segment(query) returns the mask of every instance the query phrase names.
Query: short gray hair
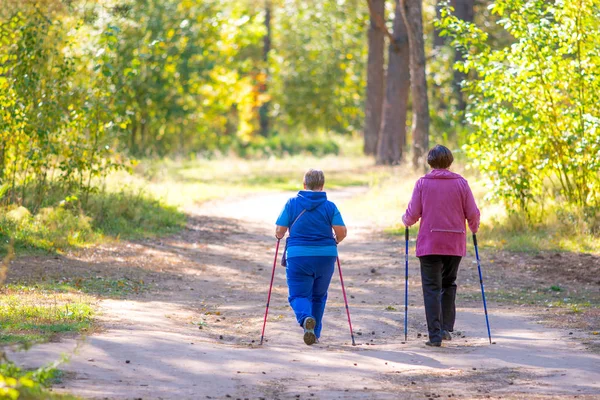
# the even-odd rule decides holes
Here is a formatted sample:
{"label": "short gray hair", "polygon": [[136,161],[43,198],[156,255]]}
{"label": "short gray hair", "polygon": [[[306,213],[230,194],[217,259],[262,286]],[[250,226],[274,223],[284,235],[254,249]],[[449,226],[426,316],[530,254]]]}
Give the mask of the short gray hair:
{"label": "short gray hair", "polygon": [[311,190],[323,188],[325,181],[324,174],[322,170],[313,169],[309,169],[304,176],[304,183],[307,189]]}

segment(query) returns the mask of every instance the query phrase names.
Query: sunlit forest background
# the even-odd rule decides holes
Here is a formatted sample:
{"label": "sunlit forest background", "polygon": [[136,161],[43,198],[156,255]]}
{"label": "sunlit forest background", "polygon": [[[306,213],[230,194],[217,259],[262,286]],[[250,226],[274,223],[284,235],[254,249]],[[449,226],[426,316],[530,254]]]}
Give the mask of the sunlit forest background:
{"label": "sunlit forest background", "polygon": [[[151,186],[164,177],[182,177],[189,168],[196,168],[198,184],[193,193],[214,193],[211,184],[223,189],[275,182],[234,172],[223,182],[205,171],[216,170],[210,160],[232,165],[302,156],[355,158],[355,184],[373,183],[358,172],[367,170],[394,179],[425,169],[424,155],[431,144],[447,144],[455,153],[458,167],[483,185],[481,199],[501,207],[511,229],[529,229],[555,222],[582,236],[600,233],[599,195],[600,191],[599,32],[600,13],[598,0],[563,1],[501,0],[442,1],[324,0],[224,0],[22,1],[4,0],[0,13],[0,205],[0,237],[28,246],[57,249],[47,226],[69,222],[78,226],[66,243],[87,243],[81,232],[119,235],[130,226],[164,210],[164,192],[154,197]],[[149,232],[170,226],[164,221],[150,224]],[[148,197],[156,199],[156,213],[144,208],[148,206]],[[254,168],[264,174],[278,174],[267,166]],[[29,241],[27,230],[36,232],[42,239]],[[146,182],[127,189],[124,181]],[[375,166],[402,165],[394,170]]]}

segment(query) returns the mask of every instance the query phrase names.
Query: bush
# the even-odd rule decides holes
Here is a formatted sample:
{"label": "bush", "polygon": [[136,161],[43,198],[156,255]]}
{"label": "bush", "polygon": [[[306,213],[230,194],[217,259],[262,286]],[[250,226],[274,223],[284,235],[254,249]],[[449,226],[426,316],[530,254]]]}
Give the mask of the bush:
{"label": "bush", "polygon": [[448,6],[442,8],[442,19],[436,23],[442,34],[449,34],[457,48],[465,53],[465,61],[456,64],[456,68],[466,73],[470,72],[473,78],[462,83],[470,98],[465,119],[476,128],[466,148],[468,154],[485,175],[490,177],[492,193],[509,207],[517,207],[526,212],[536,203],[541,204],[548,200],[556,200],[583,208],[600,206],[600,88],[600,55],[597,50],[600,45],[600,10],[597,0],[568,1],[522,0],[496,0],[490,7],[493,12],[502,18],[499,23],[516,40],[512,45],[496,50],[491,47],[486,33],[472,24],[462,21],[451,14],[452,9]]}
{"label": "bush", "polygon": [[100,193],[92,196],[85,208],[87,214],[93,216],[92,223],[93,228],[103,234],[132,238],[146,237],[172,233],[182,228],[185,224],[186,219],[184,214],[175,207],[166,205],[142,191],[123,190],[116,193]]}
{"label": "bush", "polygon": [[15,400],[19,399],[28,400],[75,400],[75,397],[67,395],[59,395],[48,392],[44,389],[60,379],[60,371],[56,369],[56,365],[43,367],[33,371],[24,371],[9,360],[5,360],[0,363],[0,399],[6,399]]}
{"label": "bush", "polygon": [[600,208],[592,207],[586,207],[582,208],[576,207],[559,207],[556,211],[557,218],[560,224],[564,226],[566,231],[596,236],[600,235]]}
{"label": "bush", "polygon": [[37,248],[51,251],[60,250],[70,247],[79,247],[93,241],[96,236],[91,225],[91,219],[78,210],[70,210],[60,206],[56,207],[47,207],[40,210],[38,214],[34,215],[23,213],[23,217],[17,221],[12,216],[15,210],[24,209],[24,207],[14,208],[5,208],[4,216],[0,215],[0,237],[13,238],[18,248]]}
{"label": "bush", "polygon": [[241,157],[256,156],[275,156],[280,157],[292,155],[305,154],[313,155],[319,157],[331,154],[338,155],[340,151],[340,147],[336,141],[331,138],[321,135],[295,134],[297,135],[284,134],[277,134],[267,138],[259,137],[246,144],[239,144],[235,145],[234,149]]}
{"label": "bush", "polygon": [[69,248],[83,247],[96,242],[105,235],[132,238],[148,237],[177,231],[185,225],[185,215],[174,207],[165,205],[141,191],[123,190],[117,193],[99,192],[90,194],[86,204],[76,196],[58,197],[55,193],[47,198],[44,205],[36,214],[30,213],[28,209],[22,206],[12,206],[0,208],[0,253],[6,252],[3,248],[10,238],[14,239],[16,248],[25,249],[39,249],[49,251],[62,251]]}

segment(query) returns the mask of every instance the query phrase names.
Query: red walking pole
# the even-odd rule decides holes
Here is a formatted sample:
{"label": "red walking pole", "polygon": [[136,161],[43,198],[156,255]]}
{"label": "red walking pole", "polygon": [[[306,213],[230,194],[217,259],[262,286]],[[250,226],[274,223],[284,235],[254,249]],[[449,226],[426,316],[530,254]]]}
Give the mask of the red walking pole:
{"label": "red walking pole", "polygon": [[340,278],[345,305],[349,326],[350,331],[352,340],[352,345],[356,347],[355,339],[351,322],[348,303],[345,289],[343,279],[340,263],[339,257],[337,257],[337,262]]}
{"label": "red walking pole", "polygon": [[277,239],[277,241],[274,261],[273,266],[272,274],[270,284],[266,306],[266,308],[263,325],[260,343],[261,346],[263,343],[264,335],[267,319],[272,288],[274,279],[274,275],[277,261],[279,245],[280,243],[280,239]]}

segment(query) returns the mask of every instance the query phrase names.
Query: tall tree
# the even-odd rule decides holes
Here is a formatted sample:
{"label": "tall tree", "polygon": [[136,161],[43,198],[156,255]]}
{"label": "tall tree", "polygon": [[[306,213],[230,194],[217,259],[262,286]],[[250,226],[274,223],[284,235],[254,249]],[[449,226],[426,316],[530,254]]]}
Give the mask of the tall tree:
{"label": "tall tree", "polygon": [[390,42],[388,52],[388,64],[382,126],[379,135],[377,154],[377,164],[398,164],[401,160],[406,144],[406,121],[409,89],[410,91],[409,48],[408,36],[400,8],[400,2],[396,0],[396,4],[393,28],[393,38]]}
{"label": "tall tree", "polygon": [[[266,94],[268,90],[268,80],[269,76],[268,61],[269,53],[271,49],[271,25],[272,5],[271,0],[265,0],[265,16],[264,18],[265,32],[263,48],[263,60],[264,64],[262,77],[263,81],[260,88],[260,94]],[[269,106],[269,102],[265,101],[261,106],[259,110],[260,124],[260,131],[263,136],[267,136],[269,131],[269,118],[268,114]]]}
{"label": "tall tree", "polygon": [[384,33],[386,29],[384,21],[385,4],[385,0],[367,0],[369,6],[370,18],[370,25],[368,33],[368,55],[367,80],[364,132],[364,154],[375,154],[377,150],[377,144],[379,132],[381,124],[384,86]]}
{"label": "tall tree", "polygon": [[403,18],[407,28],[409,42],[410,58],[410,69],[412,101],[413,121],[412,127],[413,149],[413,166],[417,168],[424,165],[424,156],[429,145],[429,130],[430,120],[428,104],[427,84],[425,66],[425,58],[423,28],[422,13],[422,0],[400,0]]}
{"label": "tall tree", "polygon": [[[474,18],[474,0],[453,0],[453,4],[456,17],[467,22],[473,22]],[[453,79],[453,87],[455,95],[458,101],[458,109],[463,112],[466,108],[466,103],[462,93],[461,82],[466,78],[466,74],[462,71],[454,70]],[[464,58],[463,53],[459,51],[455,51],[455,62],[462,62]]]}

